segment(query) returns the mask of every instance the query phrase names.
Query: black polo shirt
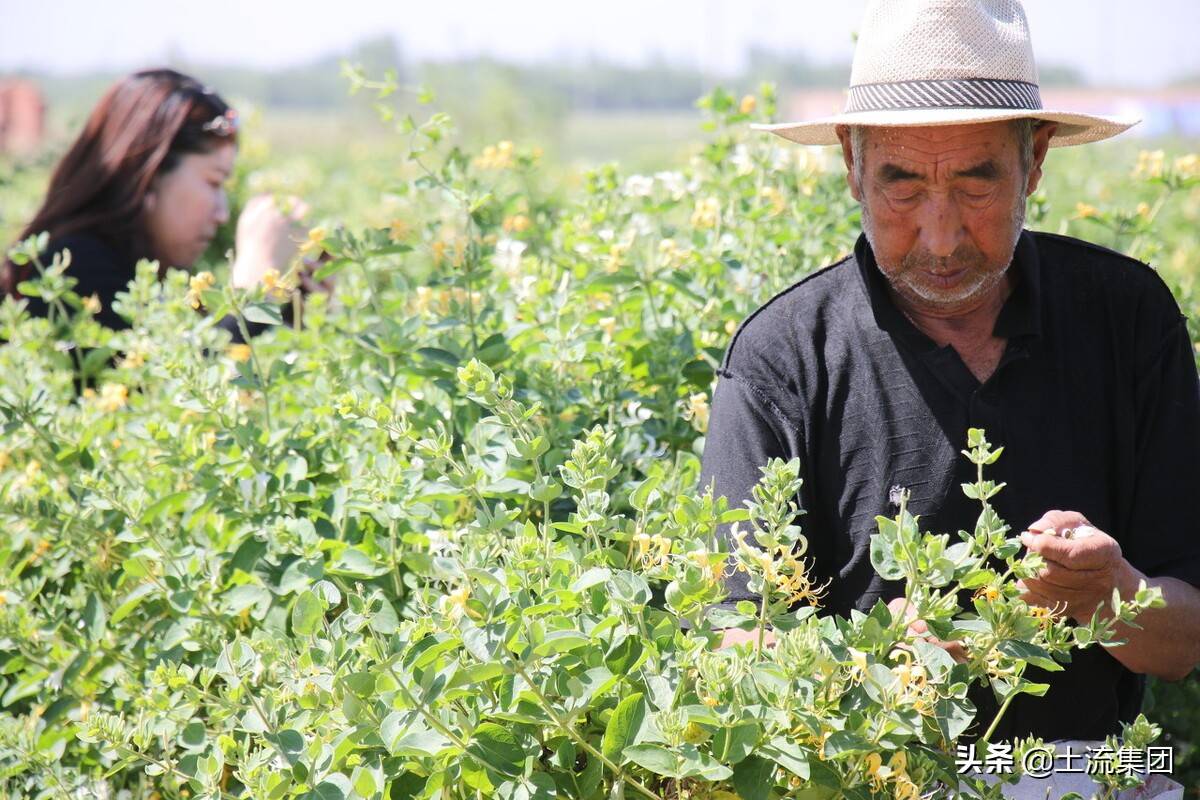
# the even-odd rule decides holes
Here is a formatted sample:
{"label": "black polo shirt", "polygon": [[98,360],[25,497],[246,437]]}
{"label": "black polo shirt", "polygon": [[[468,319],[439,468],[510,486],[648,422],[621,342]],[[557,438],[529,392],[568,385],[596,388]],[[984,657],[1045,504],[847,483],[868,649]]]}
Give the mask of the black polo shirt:
{"label": "black polo shirt", "polygon": [[[921,529],[940,533],[973,530],[981,506],[963,495],[961,484],[975,479],[973,466],[962,456],[968,427],[985,428],[989,441],[1006,449],[985,476],[1008,485],[992,502],[1014,531],[1023,529],[1051,509],[1076,510],[1120,542],[1125,558],[1149,576],[1173,576],[1200,586],[1200,391],[1187,325],[1170,291],[1152,268],[1119,254],[1075,239],[1025,230],[1019,239],[1010,269],[1017,281],[993,328],[1008,344],[995,373],[981,385],[950,346],[940,347],[916,328],[894,305],[865,238],[860,236],[852,255],[781,292],[744,321],[727,349],[714,398],[703,458],[702,487],[715,479],[716,491],[741,508],[767,459],[800,457],[802,517],[816,578],[832,580],[823,609],[844,615],[903,594],[900,584],[880,579],[869,562],[869,543],[877,515],[894,515],[888,492],[897,484],[911,490],[910,510],[921,517]],[[1027,678],[1052,685],[1043,699],[1022,694],[1011,706],[996,735],[1100,740],[1139,710],[1144,682],[1098,646],[1077,653],[1061,673],[1029,668]],[[997,709],[989,689],[973,692],[981,725],[989,724]],[[730,579],[730,600],[753,599],[740,572]]]}

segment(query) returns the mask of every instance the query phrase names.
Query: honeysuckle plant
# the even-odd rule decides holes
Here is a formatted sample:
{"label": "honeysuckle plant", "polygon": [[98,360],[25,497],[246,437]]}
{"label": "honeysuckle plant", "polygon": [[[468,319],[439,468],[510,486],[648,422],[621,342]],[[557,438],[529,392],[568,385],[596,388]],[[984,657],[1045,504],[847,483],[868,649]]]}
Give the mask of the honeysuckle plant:
{"label": "honeysuckle plant", "polygon": [[[981,472],[999,453],[972,431],[966,453],[981,471],[966,490],[982,502],[974,531],[926,534],[906,507],[880,522],[870,553],[876,571],[905,585],[905,598],[938,638],[963,644],[965,664],[915,635],[883,604],[844,619],[824,613],[821,586],[810,579],[796,463],[769,463],[748,508],[735,509],[697,486],[714,373],[735,324],[776,290],[834,259],[852,238],[854,215],[841,178],[816,152],[743,135],[747,120],[769,120],[775,102],[768,91],[752,102],[719,92],[706,99],[710,141],[679,169],[632,176],[613,164],[587,171],[576,187],[546,187],[535,147],[517,142],[464,151],[445,116],[390,119],[410,148],[385,195],[352,219],[331,208],[306,245],[337,289],[303,299],[303,324],[285,326],[270,288],[230,290],[221,272],[190,274],[145,262],[114,306],[131,324],[126,331],[103,330],[58,263],[40,264],[24,289],[56,307],[49,319],[32,319],[19,302],[0,302],[0,778],[3,795],[18,797],[302,798],[886,798],[998,792],[954,771],[954,742],[975,719],[965,689],[986,682],[1001,701],[1042,688],[1023,677],[1028,663],[1050,668],[1074,646],[1100,646],[1156,597],[1145,591],[1081,626],[1021,602],[1014,582],[1038,567],[987,503],[997,490]],[[214,322],[225,314],[272,328],[236,347]],[[725,604],[725,577],[744,569],[762,601]],[[718,649],[727,627],[757,631],[749,645]],[[1141,722],[1126,737],[1145,744],[1156,732]],[[32,260],[45,246],[35,238],[15,252]]]}

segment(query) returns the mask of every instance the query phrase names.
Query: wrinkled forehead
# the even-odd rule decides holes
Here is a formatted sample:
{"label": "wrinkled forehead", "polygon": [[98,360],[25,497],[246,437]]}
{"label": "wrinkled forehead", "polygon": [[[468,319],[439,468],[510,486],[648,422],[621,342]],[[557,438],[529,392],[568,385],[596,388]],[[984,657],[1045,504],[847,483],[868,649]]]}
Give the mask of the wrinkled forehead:
{"label": "wrinkled forehead", "polygon": [[1011,123],[1007,121],[954,125],[897,127],[869,127],[862,129],[861,138],[864,163],[870,165],[886,162],[934,165],[950,162],[976,162],[988,159],[1002,161],[1018,159],[1018,147]]}

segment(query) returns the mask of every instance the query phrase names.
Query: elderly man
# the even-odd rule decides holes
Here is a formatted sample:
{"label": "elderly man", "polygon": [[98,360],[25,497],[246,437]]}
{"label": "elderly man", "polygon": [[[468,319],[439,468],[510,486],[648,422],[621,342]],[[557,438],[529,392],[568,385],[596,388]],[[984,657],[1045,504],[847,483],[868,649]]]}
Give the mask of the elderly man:
{"label": "elderly man", "polygon": [[[972,529],[980,508],[959,487],[975,478],[962,455],[968,427],[979,427],[1006,450],[989,475],[1008,486],[993,502],[1003,518],[1028,530],[1021,539],[1047,559],[1046,569],[1023,587],[1028,602],[1061,607],[1082,622],[1116,590],[1130,597],[1141,578],[1161,588],[1168,605],[1145,614],[1123,647],[1081,651],[1064,672],[1029,675],[1052,686],[1043,698],[1021,695],[1011,707],[995,737],[1101,740],[1138,712],[1145,673],[1179,680],[1200,660],[1200,391],[1185,320],[1164,281],[1147,265],[1079,240],[1022,230],[1026,197],[1037,188],[1048,148],[1115,136],[1132,122],[1042,109],[1024,11],[1015,0],[881,0],[870,5],[859,37],[846,113],[814,122],[762,126],[794,142],[842,145],[851,195],[861,204],[863,233],[850,256],[781,292],[747,319],[730,342],[719,376],[704,455],[702,481],[740,507],[768,459],[799,457],[804,481],[800,502],[817,578],[831,581],[824,608],[843,614],[898,597],[902,589],[878,577],[868,560],[875,515],[893,515],[892,487],[906,487],[925,530]],[[981,720],[996,714],[990,692],[974,693]],[[1085,526],[1092,535],[1068,539],[1044,532]],[[730,599],[754,599],[735,576]]]}

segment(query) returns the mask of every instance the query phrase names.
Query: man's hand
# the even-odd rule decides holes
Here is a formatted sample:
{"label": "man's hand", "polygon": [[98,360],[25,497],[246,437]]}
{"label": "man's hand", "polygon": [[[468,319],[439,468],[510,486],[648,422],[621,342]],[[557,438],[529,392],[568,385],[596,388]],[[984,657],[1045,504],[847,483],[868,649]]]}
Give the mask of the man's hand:
{"label": "man's hand", "polygon": [[1029,550],[1040,554],[1047,563],[1036,577],[1017,582],[1025,602],[1063,611],[1080,624],[1086,624],[1099,605],[1108,603],[1115,588],[1119,588],[1123,596],[1131,596],[1137,587],[1136,572],[1123,556],[1119,543],[1109,535],[1095,528],[1079,512],[1054,510],[1048,512],[1021,535],[1021,540]]}
{"label": "man's hand", "polygon": [[920,636],[927,642],[942,648],[958,663],[964,663],[969,659],[962,644],[957,641],[943,641],[929,634],[927,623],[923,620],[916,618],[916,609],[907,603],[904,597],[892,599],[888,604],[888,608],[894,619],[897,615],[909,622],[908,629],[909,634]]}

